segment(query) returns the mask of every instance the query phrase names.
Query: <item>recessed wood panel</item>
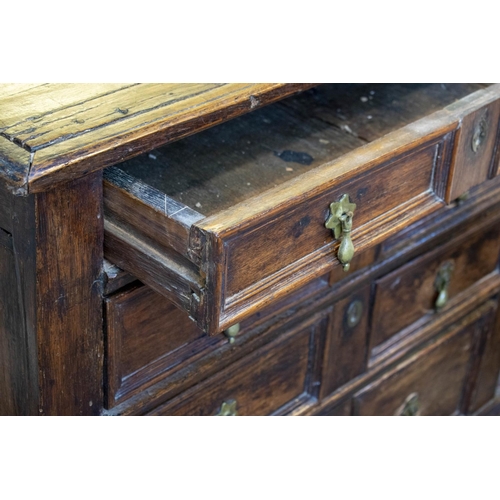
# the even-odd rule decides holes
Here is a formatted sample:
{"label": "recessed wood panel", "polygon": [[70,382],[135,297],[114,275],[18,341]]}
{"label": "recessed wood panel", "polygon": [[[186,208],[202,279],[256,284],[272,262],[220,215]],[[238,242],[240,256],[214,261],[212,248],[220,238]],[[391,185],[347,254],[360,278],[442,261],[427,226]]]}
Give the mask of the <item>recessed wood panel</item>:
{"label": "recessed wood panel", "polygon": [[498,145],[499,136],[498,131],[500,116],[500,100],[494,101],[471,112],[463,118],[457,133],[447,196],[447,200],[452,200],[457,198],[473,187],[485,181],[490,176],[490,172],[496,170],[496,157],[495,152]]}
{"label": "recessed wood panel", "polygon": [[372,348],[380,344],[404,328],[426,315],[435,313],[436,309],[435,305],[438,294],[435,284],[437,274],[441,266],[449,262],[454,266],[447,294],[450,299],[463,292],[470,286],[489,273],[493,272],[497,266],[500,246],[500,230],[496,226],[486,231],[468,232],[468,237],[464,239],[458,235],[456,240],[440,247],[429,254],[415,260],[378,280],[376,285],[371,342]]}
{"label": "recessed wood panel", "polygon": [[106,304],[108,332],[108,405],[112,406],[148,384],[164,371],[181,361],[183,357],[176,356],[176,352],[204,336],[203,332],[179,309],[163,296],[144,286],[140,286],[115,295],[107,299]]}
{"label": "recessed wood panel", "polygon": [[333,238],[330,230],[324,228],[330,203],[339,200],[343,193],[349,194],[351,202],[357,204],[353,225],[356,230],[376,218],[430,190],[438,146],[433,144],[399,160],[378,166],[362,175],[316,197],[304,200],[280,214],[276,214],[263,224],[241,233],[225,243],[228,255],[226,290],[228,297],[243,290],[249,286],[330,243]]}
{"label": "recessed wood panel", "polygon": [[321,396],[325,397],[339,387],[362,373],[366,368],[368,342],[367,342],[370,311],[370,296],[371,286],[369,285],[348,296],[335,304],[333,309],[331,325],[328,332],[325,348],[323,367],[323,375],[321,391]]}
{"label": "recessed wood panel", "polygon": [[426,348],[356,394],[354,398],[354,414],[370,416],[377,415],[384,416],[399,415],[407,413],[418,415],[451,415],[459,410],[468,372],[469,364],[473,355],[476,323],[461,329],[452,331],[433,345]]}
{"label": "recessed wood panel", "polygon": [[327,319],[323,317],[315,323],[313,317],[310,324],[289,331],[285,336],[260,349],[221,372],[217,375],[182,395],[178,398],[152,412],[151,415],[218,415],[224,402],[228,403],[233,401],[238,415],[268,415],[306,402],[317,389],[318,383],[318,352],[317,345],[326,328]]}

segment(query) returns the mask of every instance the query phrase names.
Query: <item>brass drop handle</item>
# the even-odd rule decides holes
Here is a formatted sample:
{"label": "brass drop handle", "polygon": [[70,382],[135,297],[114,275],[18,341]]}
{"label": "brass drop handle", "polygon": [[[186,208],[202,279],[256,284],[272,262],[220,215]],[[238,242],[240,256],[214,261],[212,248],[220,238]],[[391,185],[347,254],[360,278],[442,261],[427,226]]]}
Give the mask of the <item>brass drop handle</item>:
{"label": "brass drop handle", "polygon": [[453,261],[449,261],[442,264],[438,270],[435,281],[435,287],[438,292],[437,298],[435,302],[435,309],[439,311],[441,309],[445,306],[448,300],[449,296],[448,290],[452,275],[454,267]]}
{"label": "brass drop handle", "polygon": [[486,118],[483,116],[476,126],[473,133],[471,147],[474,153],[477,153],[481,147],[485,143],[488,133],[488,124]]}
{"label": "brass drop handle", "polygon": [[229,339],[229,343],[234,343],[235,339],[235,337],[239,334],[240,330],[240,323],[235,323],[237,324],[233,325],[224,331],[225,336]]}
{"label": "brass drop handle", "polygon": [[217,416],[237,416],[237,401],[235,400],[230,400],[226,402],[223,402]]}
{"label": "brass drop handle", "polygon": [[337,256],[343,267],[344,271],[348,271],[350,267],[350,263],[354,255],[355,251],[351,236],[353,214],[356,208],[356,204],[350,202],[349,194],[343,194],[339,202],[330,203],[330,214],[324,226],[333,231],[335,239],[342,238],[338,251]]}
{"label": "brass drop handle", "polygon": [[396,413],[397,416],[419,416],[419,397],[417,392],[409,394],[404,402],[398,409]]}

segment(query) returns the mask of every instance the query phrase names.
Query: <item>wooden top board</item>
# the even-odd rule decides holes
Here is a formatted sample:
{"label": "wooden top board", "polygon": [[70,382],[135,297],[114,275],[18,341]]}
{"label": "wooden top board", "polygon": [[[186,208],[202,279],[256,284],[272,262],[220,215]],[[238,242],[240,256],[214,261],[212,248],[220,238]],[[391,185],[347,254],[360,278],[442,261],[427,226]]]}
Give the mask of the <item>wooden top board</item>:
{"label": "wooden top board", "polygon": [[313,86],[315,84],[200,84],[0,84],[0,176],[14,193],[23,194],[44,191],[59,183],[83,176],[88,173],[120,162],[159,146],[187,136]]}

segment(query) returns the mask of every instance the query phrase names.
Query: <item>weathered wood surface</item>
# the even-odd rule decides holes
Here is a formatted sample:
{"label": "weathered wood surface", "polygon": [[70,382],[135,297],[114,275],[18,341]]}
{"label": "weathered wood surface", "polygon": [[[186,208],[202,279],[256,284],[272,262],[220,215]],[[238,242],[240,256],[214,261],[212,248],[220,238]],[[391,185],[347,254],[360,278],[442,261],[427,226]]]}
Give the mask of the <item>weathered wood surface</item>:
{"label": "weathered wood surface", "polygon": [[[378,406],[385,397],[392,401],[393,394],[398,392],[398,388],[409,388],[408,392],[402,394],[402,400],[414,390],[405,384],[409,382],[418,384],[420,379],[427,378],[428,382],[422,385],[425,392],[431,396],[427,401],[429,414],[440,411],[440,399],[447,400],[446,390],[451,390],[455,394],[453,404],[441,411],[452,412],[457,409],[463,412],[468,412],[467,399],[462,399],[475,383],[477,378],[477,365],[480,360],[477,349],[492,323],[497,306],[496,300],[484,300],[498,292],[500,281],[497,277],[495,289],[486,290],[480,289],[475,293],[482,297],[471,297],[455,308],[452,313],[439,315],[419,331],[415,332],[421,341],[412,345],[402,345],[397,354],[370,368],[361,375],[355,378],[315,405],[304,409],[303,414],[327,414],[341,402],[349,399],[356,394],[369,394],[369,399],[377,405],[365,410],[366,414],[378,414],[389,409],[384,410]],[[451,359],[449,375],[453,377],[446,382],[446,362],[443,366],[443,384],[439,383],[440,377],[430,376],[426,370],[439,371],[439,362],[434,366],[435,351],[444,351],[439,347],[464,335],[473,337],[467,345],[467,358],[468,366],[463,367],[463,360],[458,368]],[[468,378],[462,378],[460,388],[457,387],[455,374],[466,369]],[[407,376],[394,376],[394,374],[403,371],[405,366],[415,366],[415,371],[411,369]],[[393,383],[385,385],[385,380],[392,378]],[[443,356],[447,357],[448,349],[445,347]],[[382,390],[369,390],[378,387]]]}
{"label": "weathered wood surface", "polygon": [[8,218],[0,214],[0,221],[11,221],[7,231],[0,228],[0,413],[20,415],[79,415],[100,414],[103,403],[103,382],[102,267],[103,240],[102,191],[102,174],[97,172],[87,177],[69,183],[64,191],[54,189],[44,193],[22,197],[7,192],[4,185],[0,185],[0,194],[3,199],[0,211],[8,210]]}
{"label": "weathered wood surface", "polygon": [[15,161],[13,167],[0,169],[2,176],[16,189],[22,188],[26,192],[40,192],[59,182],[76,178],[212,126],[312,86],[312,84],[41,84],[28,85],[2,84],[0,88],[0,137],[16,144],[22,151],[13,157],[27,153],[32,155],[31,161],[23,162],[21,168]]}
{"label": "weathered wood surface", "polygon": [[55,189],[35,195],[36,222],[36,324],[40,381],[40,413],[50,415],[94,415],[100,413],[103,405],[103,371],[104,357],[102,299],[103,221],[102,209],[102,172],[96,173],[69,183],[65,191]]}
{"label": "weathered wood surface", "polygon": [[[111,324],[108,319],[107,329],[108,359],[112,359],[112,363],[108,368],[108,376],[117,380],[117,373],[125,374],[122,361],[127,358],[127,352],[143,361],[142,365],[132,376],[122,379],[120,402],[109,401],[110,406],[106,414],[119,415],[143,414],[234,363],[289,331],[298,320],[317,311],[316,300],[319,293],[328,290],[328,283],[324,280],[317,280],[292,295],[268,308],[262,309],[249,318],[241,322],[239,332],[232,345],[224,335],[198,337],[196,325],[188,319],[183,311],[177,310],[173,315],[167,306],[168,301],[158,294],[156,300],[147,300],[151,295],[150,287],[132,288],[129,295],[125,292],[108,298],[108,309],[116,318],[117,306],[121,309],[119,323]],[[143,354],[150,342],[156,343],[159,347],[157,351],[159,358],[149,362]],[[148,338],[137,354],[127,347],[141,342],[144,331]],[[142,329],[134,328],[139,322],[163,325],[154,332],[148,325]],[[184,339],[184,345],[177,348],[168,339]],[[322,309],[327,316],[330,309],[327,303]],[[125,342],[120,340],[125,332]],[[154,338],[149,339],[148,331]],[[162,302],[165,307],[157,307]]]}
{"label": "weathered wood surface", "polygon": [[256,111],[227,123],[137,157],[120,165],[120,169],[163,192],[168,196],[207,216],[212,215],[308,172],[347,153],[434,112],[480,88],[477,84],[455,84],[443,87],[439,84],[387,84],[383,85],[361,84],[330,84],[319,86],[297,96]]}
{"label": "weathered wood surface", "polygon": [[[479,333],[482,317],[465,327],[454,328],[436,343],[424,349],[356,394],[354,398],[354,415],[401,415],[406,399],[412,394],[417,394],[418,402],[417,415],[450,415],[461,410],[461,404],[474,353],[474,349]],[[491,308],[484,316],[491,318]]]}
{"label": "weathered wood surface", "polygon": [[192,362],[197,353],[207,348],[206,336],[187,316],[170,301],[150,288],[139,284],[116,294],[106,300],[107,358],[107,394],[108,408],[138,392],[153,383],[155,379],[165,378],[165,373],[181,363],[188,355]]}
{"label": "weathered wood surface", "polygon": [[216,415],[224,401],[236,400],[237,415],[266,415],[274,413],[288,413],[295,405],[299,406],[317,393],[320,361],[320,352],[318,348],[327,328],[328,320],[323,313],[312,316],[274,341],[253,353],[194,388],[187,391],[170,403],[153,411],[150,415]]}

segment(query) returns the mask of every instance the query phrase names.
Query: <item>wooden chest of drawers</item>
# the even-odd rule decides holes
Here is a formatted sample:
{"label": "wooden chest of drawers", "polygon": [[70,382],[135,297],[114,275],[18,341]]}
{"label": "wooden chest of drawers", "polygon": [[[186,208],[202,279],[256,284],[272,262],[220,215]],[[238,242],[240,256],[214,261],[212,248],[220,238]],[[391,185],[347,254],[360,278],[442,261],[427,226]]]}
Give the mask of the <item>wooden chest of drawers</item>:
{"label": "wooden chest of drawers", "polygon": [[241,84],[139,85],[57,85],[0,87],[0,364],[0,414],[189,415],[443,415],[494,412],[500,363],[500,174],[500,85],[458,84],[381,85]]}

